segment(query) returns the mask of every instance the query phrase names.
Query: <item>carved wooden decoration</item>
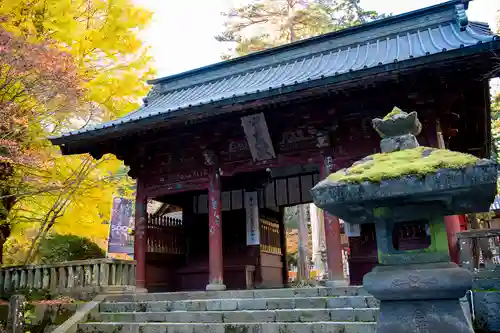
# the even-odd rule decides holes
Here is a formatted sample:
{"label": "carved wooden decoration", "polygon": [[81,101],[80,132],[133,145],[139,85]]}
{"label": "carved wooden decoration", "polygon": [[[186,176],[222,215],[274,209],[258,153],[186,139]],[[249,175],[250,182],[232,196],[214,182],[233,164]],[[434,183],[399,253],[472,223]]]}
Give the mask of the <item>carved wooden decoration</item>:
{"label": "carved wooden decoration", "polygon": [[316,133],[317,144],[316,145],[317,148],[325,148],[330,146],[330,140],[329,135],[327,131],[320,131]]}
{"label": "carved wooden decoration", "polygon": [[251,115],[240,118],[244,130],[247,141],[253,160],[258,161],[268,160],[276,158],[276,154],[272,142],[269,132],[264,113],[260,113]]}
{"label": "carved wooden decoration", "polygon": [[[299,127],[284,131],[281,135],[281,139],[279,143],[279,149],[280,153],[304,150],[313,149],[318,147],[318,131],[312,126],[308,126],[306,127]],[[326,146],[330,144],[325,137],[322,137],[321,144]]]}

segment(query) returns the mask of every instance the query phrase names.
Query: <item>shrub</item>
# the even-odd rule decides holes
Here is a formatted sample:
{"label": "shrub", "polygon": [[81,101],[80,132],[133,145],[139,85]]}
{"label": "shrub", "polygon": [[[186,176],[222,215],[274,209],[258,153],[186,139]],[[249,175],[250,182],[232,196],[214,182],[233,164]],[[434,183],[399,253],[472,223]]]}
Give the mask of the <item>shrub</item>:
{"label": "shrub", "polygon": [[41,241],[39,255],[41,263],[47,264],[67,261],[80,260],[103,258],[105,257],[105,251],[90,239],[74,235],[65,235],[55,234]]}

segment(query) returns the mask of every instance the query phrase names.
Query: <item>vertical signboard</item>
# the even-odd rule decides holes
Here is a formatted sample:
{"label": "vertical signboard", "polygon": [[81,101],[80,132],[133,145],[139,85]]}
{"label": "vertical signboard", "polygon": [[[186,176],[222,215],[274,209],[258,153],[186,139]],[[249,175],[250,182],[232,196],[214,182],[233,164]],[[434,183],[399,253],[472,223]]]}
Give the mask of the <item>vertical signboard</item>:
{"label": "vertical signboard", "polygon": [[245,192],[245,197],[246,223],[246,230],[247,238],[246,236],[247,245],[260,245],[260,231],[259,226],[260,222],[257,192]]}
{"label": "vertical signboard", "polygon": [[262,161],[276,158],[276,154],[273,145],[268,129],[264,113],[259,113],[240,118],[241,120],[244,131],[251,154],[254,161]]}
{"label": "vertical signboard", "polygon": [[125,198],[114,198],[109,231],[108,244],[108,253],[116,253],[133,254],[133,236],[129,234],[129,228],[133,228],[134,224],[133,209],[133,201]]}

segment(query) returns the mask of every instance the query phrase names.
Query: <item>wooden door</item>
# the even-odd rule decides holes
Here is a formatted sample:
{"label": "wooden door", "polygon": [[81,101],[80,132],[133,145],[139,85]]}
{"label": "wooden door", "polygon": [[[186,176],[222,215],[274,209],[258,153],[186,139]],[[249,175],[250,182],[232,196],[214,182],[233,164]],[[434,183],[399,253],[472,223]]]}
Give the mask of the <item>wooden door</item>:
{"label": "wooden door", "polygon": [[362,285],[364,275],[372,270],[378,263],[378,256],[376,240],[375,223],[369,223],[360,225],[360,237],[349,237],[349,245],[350,251],[348,260],[349,266],[350,285]]}

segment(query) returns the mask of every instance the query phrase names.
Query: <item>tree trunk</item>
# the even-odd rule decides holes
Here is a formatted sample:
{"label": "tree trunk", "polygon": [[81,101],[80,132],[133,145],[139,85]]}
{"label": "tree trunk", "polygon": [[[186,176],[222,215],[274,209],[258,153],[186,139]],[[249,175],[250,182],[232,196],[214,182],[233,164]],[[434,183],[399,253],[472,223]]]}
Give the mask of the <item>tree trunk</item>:
{"label": "tree trunk", "polygon": [[324,225],[322,220],[320,217],[321,212],[318,207],[312,203],[309,205],[310,215],[310,219],[312,235],[311,239],[312,241],[312,258],[315,269],[319,269],[319,277],[322,279],[327,278],[327,272],[326,267],[327,265],[324,254],[325,240],[325,233],[323,227]]}
{"label": "tree trunk", "polygon": [[[15,203],[15,197],[11,196],[11,192],[9,188],[4,189],[0,188],[0,243],[0,264],[3,264],[3,251],[4,245],[7,240],[11,234],[11,226],[8,221],[9,214],[13,207]],[[10,175],[1,172],[6,170],[0,165],[0,180],[6,180]]]}
{"label": "tree trunk", "polygon": [[5,224],[0,225],[0,264],[3,264],[3,252],[4,246],[7,240],[10,236],[11,234],[11,227],[9,224],[5,223]]}
{"label": "tree trunk", "polygon": [[308,245],[309,239],[308,224],[306,212],[307,206],[302,204],[297,206],[298,212],[298,235],[299,241],[297,281],[309,281],[309,266]]}

